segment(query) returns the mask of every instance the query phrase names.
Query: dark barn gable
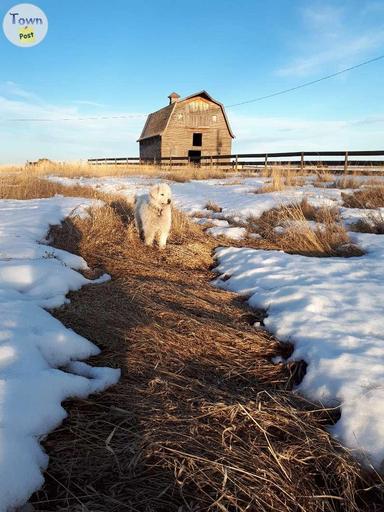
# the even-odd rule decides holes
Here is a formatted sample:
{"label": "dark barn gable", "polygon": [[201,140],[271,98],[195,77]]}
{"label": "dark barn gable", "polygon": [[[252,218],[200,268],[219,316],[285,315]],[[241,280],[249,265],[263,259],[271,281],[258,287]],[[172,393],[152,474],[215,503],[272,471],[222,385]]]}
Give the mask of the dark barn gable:
{"label": "dark barn gable", "polygon": [[147,160],[175,157],[188,157],[197,162],[201,156],[218,155],[231,155],[231,145],[233,136],[223,105],[214,99],[206,91],[202,91],[181,99],[177,93],[172,93],[169,97],[170,101],[169,105],[149,115],[147,119],[141,135],[138,141],[140,145],[140,159]]}

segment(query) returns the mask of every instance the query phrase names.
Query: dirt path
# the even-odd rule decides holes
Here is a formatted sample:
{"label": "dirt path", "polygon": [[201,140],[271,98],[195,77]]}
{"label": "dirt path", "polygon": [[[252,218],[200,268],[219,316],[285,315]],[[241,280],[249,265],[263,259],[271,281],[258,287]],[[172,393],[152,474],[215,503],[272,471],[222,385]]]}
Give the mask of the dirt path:
{"label": "dirt path", "polygon": [[101,395],[65,403],[70,417],[44,442],[50,461],[44,488],[31,500],[37,510],[52,511],[207,511],[313,511],[368,510],[368,506],[379,506],[377,497],[363,491],[370,477],[328,435],[323,427],[336,419],[338,412],[326,411],[301,399],[290,391],[297,368],[271,363],[271,357],[289,353],[290,348],[253,327],[254,315],[236,295],[216,289],[210,286],[213,242],[197,228],[181,219],[165,253],[143,247],[129,225],[129,212],[116,205],[96,212],[87,220],[68,221],[52,232],[54,245],[81,254],[93,268],[105,270],[111,274],[112,282],[86,287],[71,295],[71,304],[53,312],[64,324],[97,344],[103,353],[93,360],[94,364],[117,366],[122,369],[121,382]]}

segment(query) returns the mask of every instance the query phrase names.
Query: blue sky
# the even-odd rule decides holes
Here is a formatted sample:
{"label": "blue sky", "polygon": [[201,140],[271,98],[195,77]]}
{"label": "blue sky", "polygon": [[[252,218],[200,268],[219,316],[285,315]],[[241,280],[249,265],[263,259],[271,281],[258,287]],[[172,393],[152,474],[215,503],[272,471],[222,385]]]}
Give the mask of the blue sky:
{"label": "blue sky", "polygon": [[[326,75],[384,53],[384,2],[380,0],[321,1],[277,0],[270,2],[251,0],[180,0],[112,1],[90,0],[39,0],[34,3],[45,11],[49,21],[48,35],[41,44],[32,48],[19,48],[10,43],[0,31],[0,163],[16,163],[43,157],[61,160],[70,160],[100,156],[125,156],[138,154],[137,139],[145,120],[142,115],[167,105],[167,94],[173,91],[185,96],[202,89],[227,105],[257,97]],[[237,152],[249,152],[342,149],[382,149],[384,145],[384,59],[327,81],[281,96],[231,109],[227,112],[236,138],[232,149]],[[60,121],[64,117],[130,115],[127,119],[78,120]],[[1,19],[16,2],[1,1]],[[14,121],[32,118],[56,119],[55,122]]]}

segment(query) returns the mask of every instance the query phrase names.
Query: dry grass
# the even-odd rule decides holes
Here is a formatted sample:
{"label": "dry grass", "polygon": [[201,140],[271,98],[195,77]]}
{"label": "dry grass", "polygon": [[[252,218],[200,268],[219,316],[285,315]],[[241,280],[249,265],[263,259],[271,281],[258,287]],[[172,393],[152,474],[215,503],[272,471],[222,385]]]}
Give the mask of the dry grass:
{"label": "dry grass", "polygon": [[347,176],[343,176],[336,179],[333,185],[334,188],[343,189],[356,189],[360,188],[363,184],[363,183],[357,176],[351,175],[345,175]]}
{"label": "dry grass", "polygon": [[213,201],[209,200],[204,207],[206,209],[212,211],[216,213],[220,213],[222,212],[222,208],[216,203]]}
{"label": "dry grass", "polygon": [[[360,248],[352,243],[346,229],[338,223],[339,217],[337,209],[328,207],[314,208],[305,199],[301,203],[284,206],[264,212],[259,218],[249,217],[248,222],[248,231],[262,235],[262,239],[250,243],[261,248],[282,250],[288,253],[320,257],[341,256],[345,257],[360,256],[364,253]],[[312,226],[307,220],[318,222],[318,226]]]}
{"label": "dry grass", "polygon": [[331,186],[332,182],[334,182],[334,176],[326,169],[321,169],[316,171],[316,178],[313,184],[316,187],[327,187]]}
{"label": "dry grass", "polygon": [[77,185],[66,186],[35,176],[22,173],[17,173],[10,175],[0,176],[0,199],[15,199],[20,200],[42,198],[51,197],[57,194],[68,196],[93,198],[102,199],[107,199],[113,196],[98,191],[90,187],[85,187]]}
{"label": "dry grass", "polygon": [[384,183],[381,183],[377,185],[373,185],[368,184],[361,189],[356,191],[352,194],[342,194],[343,202],[344,207],[354,208],[373,209],[375,208],[384,207]]}
{"label": "dry grass", "polygon": [[[210,286],[212,254],[215,243],[181,213],[176,212],[169,247],[162,253],[142,246],[132,225],[132,206],[120,198],[103,196],[107,203],[103,208],[91,209],[88,219],[73,218],[50,230],[54,245],[83,256],[96,274],[106,270],[113,277],[109,283],[85,287],[70,296],[71,302],[52,313],[64,324],[99,345],[103,352],[92,360],[93,364],[121,367],[121,382],[103,393],[84,400],[72,400],[65,404],[70,417],[43,442],[50,457],[45,486],[30,500],[37,511],[118,512],[126,510],[145,512],[251,511],[308,512],[380,512],[383,501],[380,478],[364,469],[328,433],[326,427],[338,419],[339,411],[309,402],[290,390],[305,374],[305,363],[272,364],[271,358],[278,355],[289,356],[292,347],[251,326],[257,320],[262,320],[266,313],[249,311],[237,296]],[[33,180],[29,187],[11,189],[16,198],[36,197],[39,185]],[[71,190],[56,184],[42,190],[46,195]],[[81,195],[99,194],[81,186]],[[4,185],[0,190],[10,198],[13,194]]]}
{"label": "dry grass", "polygon": [[121,216],[113,206],[91,211],[90,218],[69,220],[51,232],[56,246],[81,254],[92,266],[108,271],[114,279],[102,285],[86,287],[71,296],[71,302],[54,313],[64,324],[96,342],[104,350],[93,362],[118,366],[124,370],[121,381],[102,395],[66,403],[71,417],[44,443],[50,455],[46,486],[31,500],[37,510],[106,511],[235,511],[282,512],[359,511],[378,510],[381,497],[373,484],[375,476],[368,473],[327,433],[326,427],[338,418],[338,410],[326,410],[288,391],[302,376],[305,365],[272,365],[270,358],[278,354],[289,354],[289,347],[248,325],[257,319],[234,295],[208,286],[213,241],[185,219],[184,232],[173,236],[165,254],[143,247],[130,227],[129,215]]}
{"label": "dry grass", "polygon": [[255,190],[256,194],[281,191],[288,187],[304,186],[306,180],[307,179],[303,176],[298,175],[296,171],[294,171],[289,168],[272,168],[268,172],[263,173],[270,178],[270,181],[260,188]]}
{"label": "dry grass", "polygon": [[[219,179],[240,174],[228,168],[217,166],[196,166],[192,165],[188,166],[150,165],[141,164],[133,165],[111,165],[67,164],[62,164],[51,162],[47,162],[37,166],[31,166],[24,168],[20,167],[13,170],[15,171],[34,176],[45,176],[49,175],[62,176],[71,178],[86,177],[119,177],[130,176],[159,177],[178,182],[187,182],[191,180],[202,180],[215,178]],[[244,172],[243,175],[248,175],[248,172]]]}
{"label": "dry grass", "polygon": [[170,180],[177,182],[187,182],[193,180],[222,179],[237,175],[239,174],[235,173],[231,170],[212,167],[200,167],[192,166],[190,167],[183,167],[176,171],[171,170],[164,172],[163,170],[160,175],[162,178]]}
{"label": "dry grass", "polygon": [[367,217],[363,218],[352,224],[348,227],[353,231],[360,232],[364,233],[384,234],[384,216],[382,212],[378,211],[369,213]]}

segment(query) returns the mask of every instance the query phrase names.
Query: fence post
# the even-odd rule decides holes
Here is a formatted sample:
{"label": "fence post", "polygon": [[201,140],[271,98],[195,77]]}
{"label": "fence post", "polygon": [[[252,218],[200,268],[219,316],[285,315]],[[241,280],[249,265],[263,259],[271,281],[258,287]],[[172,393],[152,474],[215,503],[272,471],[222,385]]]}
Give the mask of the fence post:
{"label": "fence post", "polygon": [[268,163],[268,154],[265,154],[264,168],[266,172],[267,169]]}
{"label": "fence post", "polygon": [[238,170],[238,155],[236,155],[235,160],[235,169],[237,173]]}
{"label": "fence post", "polygon": [[301,155],[300,166],[301,171],[305,170],[304,169],[304,154],[302,151]]}
{"label": "fence post", "polygon": [[347,173],[348,169],[348,151],[345,152],[344,168],[344,173]]}

